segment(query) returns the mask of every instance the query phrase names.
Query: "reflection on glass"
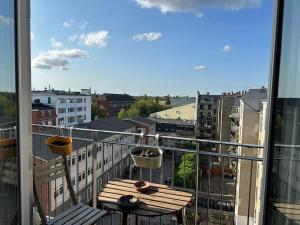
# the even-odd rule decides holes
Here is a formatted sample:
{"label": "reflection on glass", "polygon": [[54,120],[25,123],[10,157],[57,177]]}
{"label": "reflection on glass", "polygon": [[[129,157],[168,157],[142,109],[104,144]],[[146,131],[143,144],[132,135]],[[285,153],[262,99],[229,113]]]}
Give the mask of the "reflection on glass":
{"label": "reflection on glass", "polygon": [[18,224],[18,168],[17,157],[18,153],[16,145],[16,120],[17,116],[16,89],[15,53],[14,10],[14,1],[8,0],[0,0],[0,224]]}
{"label": "reflection on glass", "polygon": [[300,28],[299,24],[300,18],[300,0],[289,0],[284,2],[282,41],[282,47],[280,55],[280,67],[279,78],[278,95],[275,101],[275,116],[272,128],[273,134],[272,147],[273,155],[270,181],[270,189],[271,197],[269,205],[270,213],[270,220],[268,224],[289,225],[300,224],[300,88],[298,87],[300,79]]}

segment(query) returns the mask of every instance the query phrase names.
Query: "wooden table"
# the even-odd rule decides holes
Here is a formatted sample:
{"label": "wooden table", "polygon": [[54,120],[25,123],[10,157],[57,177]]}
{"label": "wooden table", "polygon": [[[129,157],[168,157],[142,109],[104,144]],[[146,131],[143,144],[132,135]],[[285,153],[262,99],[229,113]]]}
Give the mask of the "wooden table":
{"label": "wooden table", "polygon": [[300,224],[300,203],[273,203],[273,207],[280,213],[283,215],[289,220],[294,222],[294,224]]}
{"label": "wooden table", "polygon": [[[105,207],[112,210],[122,212],[122,225],[127,225],[128,215],[130,214],[138,216],[145,216],[150,217],[166,215],[171,214],[176,214],[177,218],[179,224],[185,224],[184,214],[185,208],[191,200],[193,193],[191,192],[184,191],[181,189],[169,187],[169,186],[152,183],[147,193],[141,193],[136,190],[133,185],[136,181],[133,180],[115,179],[108,182],[103,188],[98,197],[98,200],[102,202]],[[137,197],[141,202],[137,209],[127,211],[119,207],[118,200],[122,195],[132,195]]]}

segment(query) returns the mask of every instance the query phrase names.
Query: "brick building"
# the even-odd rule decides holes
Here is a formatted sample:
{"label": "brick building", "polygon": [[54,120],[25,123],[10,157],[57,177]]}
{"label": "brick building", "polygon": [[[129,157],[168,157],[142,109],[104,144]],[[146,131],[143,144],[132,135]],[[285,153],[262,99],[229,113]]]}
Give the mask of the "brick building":
{"label": "brick building", "polygon": [[106,112],[108,117],[116,117],[122,108],[126,109],[130,108],[130,107],[135,101],[133,97],[127,94],[109,94],[105,93],[101,95],[94,94],[96,95],[92,95],[92,103],[96,104],[98,107],[104,109]]}

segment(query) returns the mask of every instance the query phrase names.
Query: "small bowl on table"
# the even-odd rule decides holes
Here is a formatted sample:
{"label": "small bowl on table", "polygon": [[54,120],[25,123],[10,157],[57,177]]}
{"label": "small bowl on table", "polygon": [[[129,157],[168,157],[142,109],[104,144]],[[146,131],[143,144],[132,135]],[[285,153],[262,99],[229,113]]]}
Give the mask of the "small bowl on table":
{"label": "small bowl on table", "polygon": [[139,205],[140,202],[138,198],[132,195],[124,195],[119,198],[118,203],[120,207],[126,210],[131,210],[136,209]]}
{"label": "small bowl on table", "polygon": [[134,186],[136,190],[142,193],[144,193],[148,191],[150,187],[150,182],[142,180],[140,181],[138,181],[134,183]]}

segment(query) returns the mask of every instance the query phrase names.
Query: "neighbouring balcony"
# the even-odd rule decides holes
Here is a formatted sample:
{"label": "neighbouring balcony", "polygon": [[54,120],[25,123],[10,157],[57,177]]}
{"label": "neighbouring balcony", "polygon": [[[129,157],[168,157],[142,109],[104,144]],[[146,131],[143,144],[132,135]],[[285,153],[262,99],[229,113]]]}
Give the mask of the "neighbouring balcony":
{"label": "neighbouring balcony", "polygon": [[[217,224],[221,225],[238,224],[252,224],[256,219],[260,209],[255,208],[258,193],[256,188],[257,184],[256,174],[260,172],[256,170],[258,164],[262,163],[262,158],[255,156],[248,156],[226,153],[209,152],[208,147],[214,148],[216,144],[236,147],[240,146],[256,150],[261,149],[262,146],[233,143],[225,143],[207,140],[199,140],[190,138],[161,136],[160,139],[179,140],[183,143],[182,148],[166,146],[159,146],[163,151],[162,167],[158,169],[143,169],[135,167],[130,154],[131,150],[138,146],[151,146],[156,144],[155,135],[145,135],[146,145],[138,141],[139,133],[84,129],[76,128],[72,130],[73,146],[73,153],[67,159],[70,177],[78,201],[101,209],[106,207],[97,197],[105,185],[117,179],[136,180],[147,180],[156,185],[162,184],[167,189],[181,190],[192,194],[192,199],[185,209],[184,222],[178,220],[176,213],[158,216],[135,216],[128,213],[128,224]],[[43,185],[37,190],[40,197],[40,201],[48,219],[53,218],[62,213],[72,205],[67,189],[65,178],[58,178]],[[59,160],[62,156],[54,154],[49,151],[45,142],[48,137],[59,134],[69,135],[69,128],[52,127],[51,129],[33,134],[33,164],[43,164],[50,160]],[[117,225],[122,224],[122,212],[108,209],[108,214],[97,224],[112,224]],[[167,207],[158,201],[149,201],[148,204],[154,208],[161,207]],[[174,202],[174,206],[179,203]]]}

